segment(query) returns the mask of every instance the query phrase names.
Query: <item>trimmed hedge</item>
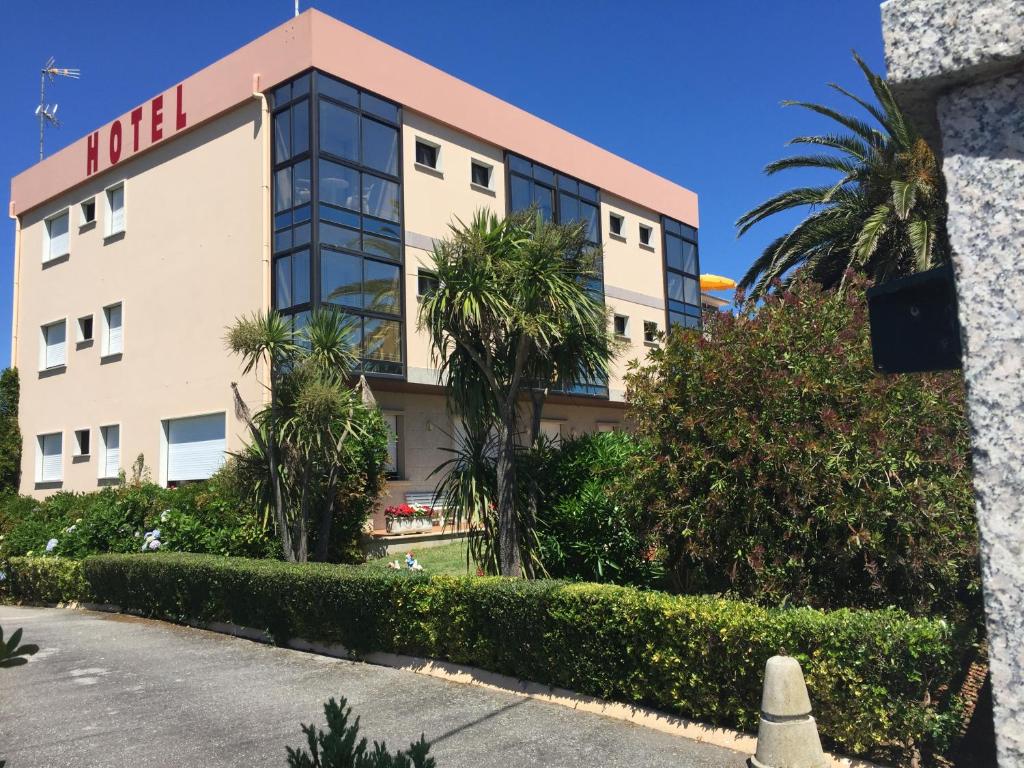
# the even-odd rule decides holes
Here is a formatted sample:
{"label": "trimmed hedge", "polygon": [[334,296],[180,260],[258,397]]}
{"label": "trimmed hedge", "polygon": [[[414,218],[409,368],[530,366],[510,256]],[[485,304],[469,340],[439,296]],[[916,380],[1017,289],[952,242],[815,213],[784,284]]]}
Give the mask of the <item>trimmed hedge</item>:
{"label": "trimmed hedge", "polygon": [[[348,566],[303,564],[165,553],[93,556],[83,562],[84,577],[96,600],[161,618],[227,622],[269,631],[279,643],[294,637],[345,645],[356,655],[380,651],[444,659],[619,701],[647,705],[698,720],[751,731],[757,727],[764,661],[783,649],[801,661],[823,737],[841,752],[905,759],[911,748],[940,747],[954,726],[954,712],[939,694],[955,670],[958,644],[944,621],[911,617],[900,611],[772,609],[717,598],[676,596],[609,585],[420,575]],[[31,566],[38,575],[59,561],[13,559],[13,572]],[[16,577],[22,599],[31,599],[30,587],[52,596],[38,578],[24,579]]]}
{"label": "trimmed hedge", "polygon": [[93,599],[91,590],[83,572],[82,561],[78,560],[58,557],[19,557],[9,559],[8,583],[12,598],[34,603],[51,604],[89,601]]}

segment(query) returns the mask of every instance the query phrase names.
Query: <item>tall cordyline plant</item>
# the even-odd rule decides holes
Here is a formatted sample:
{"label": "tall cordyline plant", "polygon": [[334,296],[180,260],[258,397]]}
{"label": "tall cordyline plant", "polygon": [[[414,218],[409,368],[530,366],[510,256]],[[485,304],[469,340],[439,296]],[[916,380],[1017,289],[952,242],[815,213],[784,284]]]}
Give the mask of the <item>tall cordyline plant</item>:
{"label": "tall cordyline plant", "polygon": [[961,377],[955,373],[882,376],[873,370],[863,278],[849,274],[845,295],[825,291],[803,278],[756,306],[742,303],[737,313],[709,317],[706,334],[676,331],[627,377],[629,403],[640,435],[652,441],[656,461],[638,464],[636,481],[661,519],[671,567],[679,588],[689,592],[723,591],[767,603],[808,604],[819,608],[899,606],[916,613],[976,611],[978,604],[977,536],[970,479],[968,430]]}
{"label": "tall cordyline plant", "polygon": [[[232,383],[237,415],[247,423],[252,441],[249,451],[239,458],[264,469],[256,474],[254,496],[263,500],[280,536],[283,555],[288,561],[307,561],[311,535],[315,532],[317,560],[326,560],[337,506],[337,495],[348,472],[357,471],[352,443],[375,432],[383,443],[383,430],[373,430],[379,414],[363,405],[359,394],[345,383],[355,364],[349,322],[340,313],[327,309],[314,310],[305,326],[294,332],[289,321],[274,312],[237,319],[227,332],[228,348],[243,358],[243,374],[248,374],[261,364],[273,371],[269,402],[254,414],[244,402],[236,384]],[[383,463],[384,446],[378,461]]]}
{"label": "tall cordyline plant", "polygon": [[421,304],[420,324],[429,334],[433,355],[449,394],[449,407],[463,423],[463,446],[443,468],[445,475],[440,487],[455,504],[456,512],[484,521],[485,535],[493,550],[483,563],[494,563],[503,576],[531,574],[530,543],[530,516],[521,499],[516,457],[524,442],[534,442],[547,389],[555,382],[605,376],[616,349],[603,304],[587,289],[597,276],[594,266],[599,255],[586,243],[583,223],[561,226],[546,222],[533,210],[500,219],[488,211],[478,211],[469,223],[453,223],[450,237],[436,243],[430,263],[439,285]]}

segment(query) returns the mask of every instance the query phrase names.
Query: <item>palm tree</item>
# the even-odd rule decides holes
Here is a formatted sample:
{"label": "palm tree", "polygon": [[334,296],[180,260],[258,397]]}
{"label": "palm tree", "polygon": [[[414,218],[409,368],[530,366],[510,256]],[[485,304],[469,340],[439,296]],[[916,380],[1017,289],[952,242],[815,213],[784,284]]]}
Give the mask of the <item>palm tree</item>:
{"label": "palm tree", "polygon": [[[420,323],[429,333],[433,355],[448,388],[450,408],[463,420],[465,434],[472,446],[494,445],[494,482],[488,482],[485,468],[473,472],[470,462],[455,462],[462,476],[448,487],[473,487],[473,498],[464,506],[488,519],[491,502],[496,509],[497,530],[491,539],[501,575],[520,576],[523,571],[522,549],[531,532],[522,530],[524,517],[516,475],[516,455],[523,442],[524,399],[533,405],[528,440],[532,443],[544,397],[527,396],[575,376],[606,376],[616,347],[608,326],[605,307],[587,288],[595,276],[596,253],[586,243],[583,224],[557,225],[546,222],[535,210],[514,214],[500,221],[492,212],[478,211],[469,224],[452,224],[450,237],[435,244],[431,265],[439,287],[422,301]],[[489,486],[496,498],[485,499]],[[486,452],[478,450],[469,452],[483,457]]]}
{"label": "palm tree", "polygon": [[808,205],[811,213],[790,232],[775,239],[753,263],[739,284],[753,300],[763,296],[777,280],[787,281],[795,268],[805,268],[822,287],[842,289],[847,270],[862,272],[877,281],[932,268],[948,260],[949,246],[945,227],[946,205],[942,176],[934,153],[904,116],[885,80],[874,73],[855,52],[853,56],[866,78],[878,104],[869,103],[833,82],[830,86],[866,110],[877,125],[818,104],[796,101],[783,102],[784,106],[800,107],[830,118],[845,128],[846,132],[797,137],[788,143],[824,147],[836,152],[793,156],[769,164],[764,171],[770,175],[791,168],[827,169],[839,173],[836,183],[796,188],[777,195],[741,216],[737,223],[739,237],[773,214]]}
{"label": "palm tree", "polygon": [[[360,395],[345,383],[357,361],[351,344],[351,320],[331,309],[317,309],[300,330],[293,331],[290,321],[273,312],[237,319],[227,332],[227,348],[242,357],[245,375],[260,365],[269,366],[273,376],[269,403],[253,415],[233,382],[236,412],[249,428],[252,444],[240,458],[256,470],[253,496],[262,500],[278,531],[285,560],[303,562],[309,558],[309,541],[315,525],[316,559],[326,560],[337,500],[336,493],[346,473],[354,470],[349,450],[355,440],[372,432],[371,421],[382,417],[362,403]],[[385,448],[382,441],[379,459],[383,466]]]}

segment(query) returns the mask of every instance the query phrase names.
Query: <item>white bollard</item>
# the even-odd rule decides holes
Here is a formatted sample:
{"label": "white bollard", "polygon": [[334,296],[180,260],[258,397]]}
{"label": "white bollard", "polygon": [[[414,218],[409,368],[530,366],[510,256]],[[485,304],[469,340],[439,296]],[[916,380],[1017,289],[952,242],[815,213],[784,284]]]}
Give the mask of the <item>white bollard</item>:
{"label": "white bollard", "polygon": [[756,768],[823,768],[827,765],[814,719],[811,715],[811,705],[800,665],[796,659],[788,656],[773,656],[766,663],[756,755],[750,759],[750,764]]}

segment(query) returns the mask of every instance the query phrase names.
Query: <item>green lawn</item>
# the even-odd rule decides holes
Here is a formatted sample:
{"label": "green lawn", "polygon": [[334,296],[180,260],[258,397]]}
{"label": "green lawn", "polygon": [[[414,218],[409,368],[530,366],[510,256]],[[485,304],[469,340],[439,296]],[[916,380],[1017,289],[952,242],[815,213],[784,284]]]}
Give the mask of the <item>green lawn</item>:
{"label": "green lawn", "polygon": [[[410,541],[408,547],[383,558],[368,561],[367,566],[375,568],[386,568],[389,561],[398,560],[405,570],[405,552],[411,551],[426,573],[435,574],[467,575],[467,545],[463,540],[435,547],[417,549],[414,541]],[[469,573],[474,575],[477,569],[473,567]]]}

